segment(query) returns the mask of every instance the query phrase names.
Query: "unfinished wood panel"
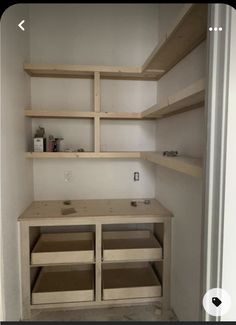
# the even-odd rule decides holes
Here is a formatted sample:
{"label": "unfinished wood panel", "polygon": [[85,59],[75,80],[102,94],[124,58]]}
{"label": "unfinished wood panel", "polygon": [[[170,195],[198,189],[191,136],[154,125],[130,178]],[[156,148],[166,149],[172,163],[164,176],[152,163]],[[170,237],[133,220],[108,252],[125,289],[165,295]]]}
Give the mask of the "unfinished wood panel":
{"label": "unfinished wood panel", "polygon": [[102,79],[139,80],[149,80],[151,81],[159,79],[159,75],[163,73],[163,70],[157,70],[149,72],[143,71],[141,67],[135,67],[113,66],[103,66],[81,65],[45,64],[38,64],[24,63],[24,69],[30,76],[35,77],[52,77],[81,78],[94,78],[94,72],[99,72]]}
{"label": "unfinished wood panel", "polygon": [[[35,158],[39,159],[64,158],[75,158],[90,159],[94,158],[99,159],[116,159],[114,158],[121,159],[129,159],[133,159],[140,158],[140,152],[120,152],[116,151],[118,152],[27,152],[25,155],[26,158],[35,159]],[[99,146],[99,143],[97,143],[97,146]]]}
{"label": "unfinished wood panel", "polygon": [[132,268],[103,269],[103,300],[122,299],[153,297],[161,296],[161,285],[151,266],[144,266],[146,267]]}
{"label": "unfinished wood panel", "polygon": [[200,79],[200,80],[181,90],[175,94],[163,100],[162,103],[154,105],[148,109],[142,112],[142,117],[144,118],[148,117],[149,118],[156,118],[160,119],[161,118],[170,116],[194,109],[204,106],[205,92],[205,83],[204,79]]}
{"label": "unfinished wood panel", "polygon": [[189,175],[193,177],[200,178],[202,177],[202,160],[199,158],[192,158],[183,156],[171,157],[163,156],[163,154],[158,152],[142,152],[141,155],[142,158],[149,161],[157,164],[164,167]]}
{"label": "unfinished wood panel", "polygon": [[120,120],[125,119],[138,120],[142,119],[141,114],[141,113],[123,112],[100,112],[95,114],[102,119],[122,119]]}
{"label": "unfinished wood panel", "polygon": [[100,117],[102,119],[116,119],[120,120],[125,119],[138,120],[142,119],[141,114],[142,113],[118,112],[87,112],[81,111],[59,110],[50,110],[30,109],[26,109],[25,112],[25,116],[34,118],[86,118],[91,119],[96,117]]}
{"label": "unfinished wood panel", "polygon": [[86,118],[90,119],[95,117],[95,113],[93,112],[78,111],[62,110],[51,110],[31,109],[26,109],[25,112],[25,116],[29,117],[42,118]]}
{"label": "unfinished wood panel", "polygon": [[170,293],[171,273],[171,224],[169,221],[165,221],[167,222],[164,222],[164,251],[163,272],[163,278],[162,282],[163,294],[163,313],[167,313],[170,308]]}
{"label": "unfinished wood panel", "polygon": [[[114,224],[118,216],[119,223],[127,223],[126,219],[133,216],[135,220],[139,215],[142,219],[142,223],[148,223],[148,217],[154,217],[153,221],[158,222],[155,218],[166,217],[172,217],[171,212],[166,209],[160,202],[154,199],[150,199],[150,204],[138,204],[136,207],[131,205],[132,199],[114,199],[106,200],[102,199],[98,200],[90,199],[92,200],[72,200],[69,206],[74,208],[77,212],[71,216],[69,215],[62,215],[62,211],[65,207],[64,201],[60,200],[38,201],[34,201],[22,214],[18,219],[20,221],[28,221],[32,223],[38,219],[43,219],[43,223],[45,223],[47,219],[55,219],[59,218],[65,225],[70,224],[69,219],[76,219],[76,213],[79,217],[81,221],[82,217],[86,217],[88,221],[87,225],[96,223],[96,217],[102,217],[105,225],[105,219],[108,219],[108,223]],[[56,219],[57,225],[60,225],[60,221]],[[138,222],[133,222],[128,221],[131,223],[140,223]],[[82,224],[76,220],[77,224]],[[88,218],[92,218],[92,221]]]}
{"label": "unfinished wood panel", "polygon": [[103,262],[116,261],[120,261],[155,260],[162,259],[162,249],[157,239],[153,235],[150,231],[146,230],[140,231],[109,231],[103,232]]}
{"label": "unfinished wood panel", "polygon": [[151,71],[154,69],[162,69],[166,71],[162,75],[167,72],[197,46],[206,38],[207,30],[207,4],[186,4],[183,9],[176,21],[167,33],[166,36],[162,42],[158,44],[144,64],[143,67],[143,71]]}
{"label": "unfinished wood panel", "polygon": [[98,117],[97,116],[94,120],[94,144],[95,148],[94,149],[95,153],[99,153],[101,149],[101,127],[100,118]]}
{"label": "unfinished wood panel", "polygon": [[99,302],[101,301],[102,289],[102,272],[101,259],[102,241],[102,229],[101,224],[97,224],[96,227],[96,260],[95,273],[96,297],[96,301]]}
{"label": "unfinished wood panel", "polygon": [[29,226],[26,222],[21,222],[20,225],[20,238],[21,268],[21,295],[22,303],[21,316],[22,320],[29,320],[31,316],[30,304],[31,302],[31,290],[30,286],[31,282],[30,273],[30,245],[29,230]]}
{"label": "unfinished wood panel", "polygon": [[49,304],[31,305],[31,310],[38,310],[43,309],[47,310],[51,309],[56,310],[63,310],[68,309],[66,310],[81,309],[102,308],[110,308],[114,307],[131,306],[129,305],[136,306],[140,305],[149,304],[147,305],[161,303],[163,299],[161,298],[163,297],[155,297],[153,298],[140,298],[128,299],[108,300],[99,302],[95,301],[83,302],[61,303]]}
{"label": "unfinished wood panel", "polygon": [[54,264],[79,263],[94,262],[94,234],[91,232],[87,232],[85,233],[66,233],[44,234],[41,235],[32,252],[31,253],[31,264],[41,265],[48,264],[46,265]]}
{"label": "unfinished wood panel", "polygon": [[94,111],[96,112],[100,112],[101,108],[101,91],[100,78],[100,74],[99,72],[95,72],[94,75]]}
{"label": "unfinished wood panel", "polygon": [[94,300],[94,274],[93,270],[85,270],[51,271],[43,269],[40,274],[34,287],[32,294],[32,304],[63,303],[65,302],[90,301]]}

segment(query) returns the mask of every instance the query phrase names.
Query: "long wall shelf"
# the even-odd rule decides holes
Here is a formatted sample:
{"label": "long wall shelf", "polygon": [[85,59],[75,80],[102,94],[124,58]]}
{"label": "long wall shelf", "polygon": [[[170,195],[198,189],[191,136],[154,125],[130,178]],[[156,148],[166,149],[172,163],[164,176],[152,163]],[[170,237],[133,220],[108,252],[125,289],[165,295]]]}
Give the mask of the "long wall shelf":
{"label": "long wall shelf", "polygon": [[135,67],[113,66],[103,66],[81,65],[76,65],[54,64],[36,64],[24,63],[24,69],[30,76],[35,77],[47,77],[78,78],[89,78],[93,79],[95,71],[96,72],[100,73],[101,79],[115,79],[126,80],[124,79],[133,80],[158,80],[160,75],[164,72],[163,70],[147,71],[142,71],[142,67]]}
{"label": "long wall shelf", "polygon": [[167,98],[160,104],[156,104],[140,113],[130,112],[99,112],[91,111],[87,112],[83,111],[57,110],[49,110],[29,109],[25,110],[25,116],[35,118],[86,118],[90,119],[94,118],[109,119],[132,119],[136,120],[147,119],[159,119],[184,112],[190,110],[204,106],[205,86],[204,79],[201,79],[196,82]]}
{"label": "long wall shelf", "polygon": [[142,71],[147,71],[164,70],[163,74],[160,77],[167,72],[182,59],[196,47],[206,38],[207,26],[207,4],[186,4],[174,24],[170,27],[169,32],[167,32],[162,42],[158,44],[146,61],[143,66]]}
{"label": "long wall shelf", "polygon": [[27,152],[26,154],[26,158],[83,158],[133,158],[140,158],[140,152]]}
{"label": "long wall shelf", "polygon": [[193,158],[184,156],[174,157],[168,157],[164,156],[159,152],[129,152],[26,152],[26,158],[38,158],[47,158],[51,159],[56,158],[80,158],[85,159],[92,158],[110,159],[108,158],[136,159],[143,159],[164,167],[198,178],[202,177],[202,163],[201,159],[197,158]]}
{"label": "long wall shelf", "polygon": [[29,117],[38,118],[85,118],[90,119],[98,117],[102,119],[133,119],[137,120],[142,119],[141,113],[123,112],[96,112],[88,111],[90,112],[82,111],[60,110],[48,110],[29,109],[25,110],[25,116]]}

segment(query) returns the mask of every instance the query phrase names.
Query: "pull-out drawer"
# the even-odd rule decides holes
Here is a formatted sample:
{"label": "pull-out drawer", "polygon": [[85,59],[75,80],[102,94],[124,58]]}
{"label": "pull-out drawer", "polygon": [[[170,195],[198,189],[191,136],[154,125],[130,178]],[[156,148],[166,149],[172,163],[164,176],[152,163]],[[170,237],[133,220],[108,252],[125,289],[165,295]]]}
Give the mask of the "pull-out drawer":
{"label": "pull-out drawer", "polygon": [[82,233],[65,233],[45,234],[41,234],[31,254],[31,265],[45,265],[67,263],[89,263],[94,261],[94,232],[84,232]]}
{"label": "pull-out drawer", "polygon": [[117,268],[111,267],[110,269],[107,264],[105,269],[103,269],[103,300],[121,299],[140,298],[157,297],[161,297],[162,291],[160,282],[152,268],[149,264],[142,267],[128,268],[123,268],[120,266]]}
{"label": "pull-out drawer", "polygon": [[64,303],[65,302],[94,301],[94,272],[92,268],[84,270],[76,270],[74,269],[70,270],[66,269],[62,270],[55,270],[57,269],[50,270],[50,268],[43,268],[40,273],[37,279],[34,287],[32,293],[32,304]]}
{"label": "pull-out drawer", "polygon": [[103,232],[103,261],[124,261],[128,260],[132,261],[139,260],[157,260],[162,258],[162,248],[159,242],[154,236],[151,231],[147,230],[140,230],[138,231],[107,231]]}

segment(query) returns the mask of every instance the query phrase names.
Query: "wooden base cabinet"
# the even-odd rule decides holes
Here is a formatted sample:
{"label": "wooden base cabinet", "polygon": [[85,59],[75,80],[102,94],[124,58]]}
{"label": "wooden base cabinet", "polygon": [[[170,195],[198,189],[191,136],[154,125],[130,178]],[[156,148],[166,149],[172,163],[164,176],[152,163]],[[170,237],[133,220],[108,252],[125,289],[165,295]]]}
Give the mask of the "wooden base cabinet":
{"label": "wooden base cabinet", "polygon": [[71,202],[71,207],[78,211],[81,203],[84,207],[76,214],[63,216],[62,213],[64,201],[47,201],[33,202],[19,218],[20,223],[22,303],[22,320],[30,320],[32,309],[68,309],[125,306],[137,304],[158,304],[163,313],[168,312],[170,297],[170,265],[171,213],[164,208],[157,200],[150,199],[150,205],[139,204],[135,207],[130,204],[131,200],[79,200]]}

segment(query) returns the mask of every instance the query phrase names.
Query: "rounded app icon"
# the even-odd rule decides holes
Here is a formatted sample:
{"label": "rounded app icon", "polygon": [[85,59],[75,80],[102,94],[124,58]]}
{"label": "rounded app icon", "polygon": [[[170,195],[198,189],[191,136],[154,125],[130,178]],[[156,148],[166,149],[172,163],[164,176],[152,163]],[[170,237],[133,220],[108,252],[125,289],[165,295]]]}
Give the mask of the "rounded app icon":
{"label": "rounded app icon", "polygon": [[231,300],[230,296],[224,289],[218,288],[215,288],[208,290],[205,294],[203,298],[203,306],[206,312],[211,315],[214,316],[222,316],[226,314],[229,310],[231,305]]}

